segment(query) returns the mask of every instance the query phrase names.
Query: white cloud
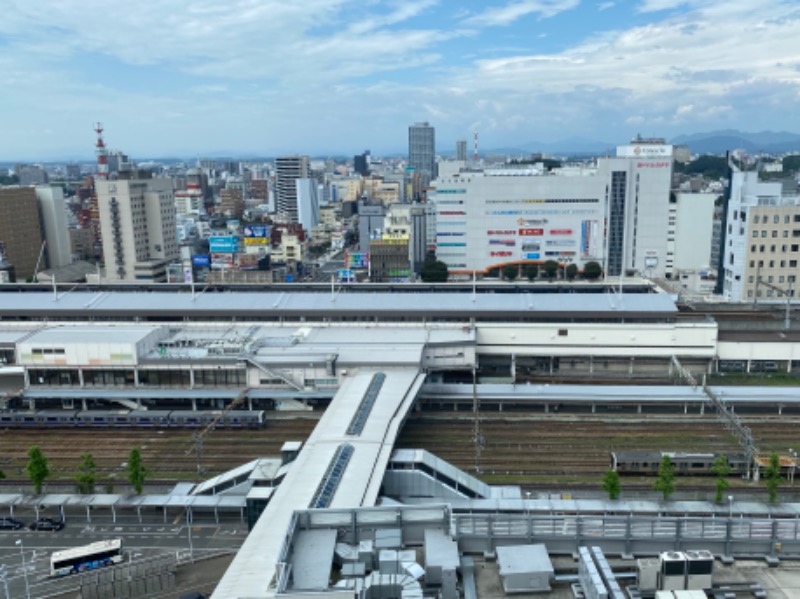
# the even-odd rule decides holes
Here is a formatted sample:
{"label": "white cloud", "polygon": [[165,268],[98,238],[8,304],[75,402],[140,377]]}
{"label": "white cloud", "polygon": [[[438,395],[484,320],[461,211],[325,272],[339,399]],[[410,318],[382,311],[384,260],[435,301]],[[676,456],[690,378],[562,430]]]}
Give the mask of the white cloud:
{"label": "white cloud", "polygon": [[608,2],[603,2],[598,5],[598,11],[604,11],[609,9],[615,6],[615,2],[607,1]]}
{"label": "white cloud", "polygon": [[521,0],[503,5],[488,8],[482,12],[473,15],[464,20],[464,24],[471,26],[500,26],[509,25],[519,19],[532,14],[538,15],[542,18],[548,18],[579,6],[580,0]]}

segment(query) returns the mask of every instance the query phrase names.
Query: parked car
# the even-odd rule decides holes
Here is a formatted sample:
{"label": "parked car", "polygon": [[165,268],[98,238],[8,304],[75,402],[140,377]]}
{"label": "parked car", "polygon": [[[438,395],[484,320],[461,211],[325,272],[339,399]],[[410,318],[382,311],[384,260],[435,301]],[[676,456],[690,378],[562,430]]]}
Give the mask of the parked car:
{"label": "parked car", "polygon": [[13,518],[8,517],[0,518],[0,529],[5,530],[16,530],[20,529],[24,527],[23,523]]}
{"label": "parked car", "polygon": [[58,531],[64,528],[64,522],[61,520],[57,520],[50,518],[39,518],[29,526],[30,530],[45,531]]}

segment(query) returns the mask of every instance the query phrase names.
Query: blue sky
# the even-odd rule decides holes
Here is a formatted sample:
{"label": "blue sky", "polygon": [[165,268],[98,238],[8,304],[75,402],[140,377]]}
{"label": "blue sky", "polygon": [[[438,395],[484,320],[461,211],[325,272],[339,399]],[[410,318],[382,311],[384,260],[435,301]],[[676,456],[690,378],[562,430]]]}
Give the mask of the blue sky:
{"label": "blue sky", "polygon": [[93,122],[104,122],[107,145],[136,157],[175,155],[189,157],[228,152],[274,155],[279,153],[352,154],[369,147],[376,154],[403,151],[411,122],[428,121],[437,128],[437,149],[451,152],[457,138],[469,139],[478,130],[482,148],[518,147],[533,141],[551,142],[576,137],[623,143],[636,134],[670,137],[680,134],[726,128],[800,131],[800,3],[796,0],[522,0],[506,1],[396,0],[229,0],[152,0],[122,4],[96,0],[2,0],[0,10],[0,160],[90,159],[94,142]]}

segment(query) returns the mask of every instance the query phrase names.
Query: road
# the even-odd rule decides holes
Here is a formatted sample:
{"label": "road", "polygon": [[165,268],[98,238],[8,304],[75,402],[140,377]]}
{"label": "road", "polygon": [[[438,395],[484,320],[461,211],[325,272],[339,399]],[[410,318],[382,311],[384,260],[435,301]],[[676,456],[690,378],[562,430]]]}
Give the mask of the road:
{"label": "road", "polygon": [[[237,515],[221,515],[218,523],[212,514],[194,514],[192,526],[187,526],[184,515],[171,515],[165,523],[161,512],[149,512],[140,523],[135,515],[118,517],[114,523],[110,514],[92,515],[92,522],[87,522],[85,513],[67,514],[67,524],[63,530],[55,532],[20,530],[16,531],[0,530],[0,596],[5,599],[26,597],[26,576],[31,599],[45,595],[44,587],[53,588],[43,582],[49,578],[50,557],[52,552],[105,539],[122,539],[124,562],[135,562],[161,555],[169,555],[184,560],[222,551],[238,549],[248,533],[246,526]],[[8,593],[6,594],[2,578],[5,571]]]}

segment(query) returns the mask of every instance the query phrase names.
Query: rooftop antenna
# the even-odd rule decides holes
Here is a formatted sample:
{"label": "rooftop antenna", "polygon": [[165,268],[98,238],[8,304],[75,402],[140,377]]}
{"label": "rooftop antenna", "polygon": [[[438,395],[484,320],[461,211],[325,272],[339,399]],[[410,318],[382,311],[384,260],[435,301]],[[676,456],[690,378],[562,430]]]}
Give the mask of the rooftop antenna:
{"label": "rooftop antenna", "polygon": [[106,179],[108,178],[108,153],[102,135],[104,130],[101,122],[97,122],[94,129],[97,134],[96,150],[97,158],[97,175],[99,178]]}

